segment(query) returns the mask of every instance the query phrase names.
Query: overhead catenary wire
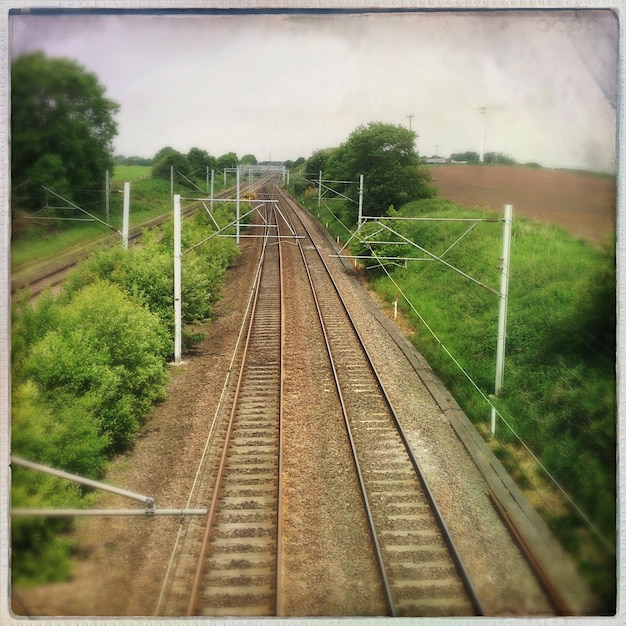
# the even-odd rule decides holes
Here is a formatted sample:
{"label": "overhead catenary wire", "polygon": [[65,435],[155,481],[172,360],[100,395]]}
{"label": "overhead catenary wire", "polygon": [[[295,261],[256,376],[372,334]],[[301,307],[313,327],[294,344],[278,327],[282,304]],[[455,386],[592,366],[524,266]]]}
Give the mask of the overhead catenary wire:
{"label": "overhead catenary wire", "polygon": [[[415,313],[426,330],[430,333],[437,343],[481,397],[496,413],[511,433],[533,459],[553,484],[561,493],[600,542],[611,554],[615,555],[615,548],[604,536],[585,512],[580,507],[550,471],[546,467],[516,431],[509,421],[510,415],[505,416],[501,410],[496,407],[489,397],[478,385],[467,371],[459,362],[444,344],[433,329],[426,321],[391,275],[385,266],[381,264],[383,270],[398,292],[411,309]],[[376,254],[372,249],[372,255],[377,258]]]}

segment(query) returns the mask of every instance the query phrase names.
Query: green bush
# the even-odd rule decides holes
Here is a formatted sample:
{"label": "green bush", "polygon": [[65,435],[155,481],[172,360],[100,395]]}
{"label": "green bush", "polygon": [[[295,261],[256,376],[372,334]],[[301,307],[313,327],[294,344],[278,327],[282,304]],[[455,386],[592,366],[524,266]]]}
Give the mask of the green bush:
{"label": "green bush", "polygon": [[69,406],[74,398],[79,398],[83,410],[98,421],[101,432],[108,437],[110,451],[118,451],[129,445],[140,422],[154,401],[162,396],[165,377],[165,358],[169,353],[169,337],[157,318],[128,299],[115,287],[101,283],[94,283],[78,292],[63,309],[64,314],[57,329],[50,331],[32,347],[26,367],[26,373],[43,391],[51,407],[56,410]]}
{"label": "green bush", "polygon": [[[146,234],[142,246],[106,248],[84,261],[71,272],[58,296],[46,291],[33,303],[26,292],[16,297],[12,311],[12,448],[15,455],[90,478],[102,477],[108,458],[132,445],[136,432],[155,402],[163,398],[174,335],[172,222],[168,223],[163,234]],[[185,220],[183,230],[183,283],[182,304],[184,322],[200,322],[209,319],[226,269],[238,250],[233,239],[216,237],[203,241],[216,230],[213,221],[201,210],[191,219]],[[59,580],[67,575],[72,547],[66,532],[72,524],[64,520],[25,517],[12,520],[13,582],[28,583]],[[15,507],[78,508],[87,506],[92,498],[86,490],[71,483],[17,467],[12,474],[12,502]],[[224,226],[233,220],[234,208],[225,204],[215,206],[215,219]],[[197,340],[199,333],[182,328],[186,342]]]}

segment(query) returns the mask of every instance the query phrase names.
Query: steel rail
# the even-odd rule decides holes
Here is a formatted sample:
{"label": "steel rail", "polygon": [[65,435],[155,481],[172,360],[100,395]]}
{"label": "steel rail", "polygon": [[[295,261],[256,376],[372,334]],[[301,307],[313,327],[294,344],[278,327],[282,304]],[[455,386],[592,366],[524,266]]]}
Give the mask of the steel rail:
{"label": "steel rail", "polygon": [[333,358],[332,351],[326,325],[319,302],[318,296],[306,257],[300,240],[296,240],[298,247],[308,279],[327,353],[344,422],[347,432],[357,475],[363,503],[368,519],[368,526],[376,554],[376,559],[382,582],[387,607],[392,617],[396,616],[390,582],[384,566],[384,559],[380,542],[376,529],[372,511],[366,493],[365,482],[357,454],[356,447],[348,417],[347,406],[341,388],[335,360]]}
{"label": "steel rail", "polygon": [[[253,328],[253,322],[257,307],[259,296],[262,275],[262,271],[255,287],[254,299],[249,318],[246,340],[243,349],[242,358],[234,398],[224,442],[213,493],[198,560],[196,571],[192,585],[191,593],[186,615],[191,616],[196,614],[206,556],[210,539],[211,531],[216,511],[218,498],[228,455],[228,447],[234,423],[245,370],[246,360]],[[265,258],[267,240],[264,239],[260,262],[262,268]]]}
{"label": "steel rail", "polygon": [[[240,368],[231,411],[229,419],[213,493],[199,555],[186,615],[191,617],[197,613],[199,599],[207,552],[211,539],[211,532],[217,509],[219,496],[228,458],[229,446],[239,402],[251,340],[262,280],[263,269],[260,270],[255,288],[254,298],[249,316],[246,338],[242,353]],[[279,556],[281,490],[280,475],[279,474],[277,524],[278,531],[277,544],[276,575],[276,596],[275,605],[277,609],[279,604],[280,577]],[[283,339],[281,335],[280,362],[280,383],[279,414],[280,419],[279,430],[279,472],[282,465],[282,415]],[[261,253],[260,266],[264,268],[266,253],[269,242],[269,236],[263,238],[263,248]],[[282,266],[279,255],[281,290],[281,334],[284,321],[282,295]],[[266,227],[266,235],[269,235],[270,229]]]}
{"label": "steel rail", "polygon": [[[62,264],[54,263],[54,259],[50,259],[51,269],[46,268],[43,272],[34,274],[30,277],[19,278],[21,274],[28,274],[28,267],[21,269],[17,268],[16,274],[11,277],[11,292],[14,293],[22,289],[31,288],[32,296],[36,295],[47,286],[54,286],[61,282],[67,272],[85,258],[101,247],[115,245],[114,240],[118,238],[113,235],[106,235],[101,238],[87,244],[83,253],[78,253]],[[129,242],[141,239],[144,231],[158,228],[171,217],[168,211],[167,213],[154,217],[132,227],[129,236]],[[236,188],[229,188],[216,195],[213,200],[219,201],[229,197],[234,192]],[[188,217],[197,209],[197,203],[182,210],[182,217]],[[263,188],[267,183],[267,176],[255,182],[252,190]],[[32,289],[38,283],[43,283],[43,287]]]}
{"label": "steel rail", "polygon": [[[281,571],[280,567],[282,560],[282,514],[283,500],[282,496],[283,478],[284,420],[283,421],[284,409],[283,405],[284,391],[284,354],[285,328],[284,291],[282,247],[279,240],[273,245],[278,245],[279,259],[280,311],[280,362],[279,401],[279,439],[278,462],[278,485],[277,508],[276,571],[275,581],[276,597],[275,612],[277,616],[282,616],[282,594]],[[278,219],[276,223],[278,233],[280,234],[280,229]],[[271,205],[273,211],[278,205]]]}
{"label": "steel rail", "polygon": [[[329,278],[341,302],[348,319],[362,347],[364,353],[375,377],[378,386],[390,411],[391,415],[406,449],[409,458],[429,502],[445,541],[449,548],[451,557],[454,561],[469,598],[477,615],[485,615],[481,602],[458,552],[450,532],[444,520],[441,512],[414,455],[405,432],[402,426],[367,348],[350,312],[332,273],[318,246],[314,246],[316,252],[325,268]],[[280,189],[282,196],[290,206],[312,241],[314,241],[310,231],[293,206],[299,207],[291,197]]]}

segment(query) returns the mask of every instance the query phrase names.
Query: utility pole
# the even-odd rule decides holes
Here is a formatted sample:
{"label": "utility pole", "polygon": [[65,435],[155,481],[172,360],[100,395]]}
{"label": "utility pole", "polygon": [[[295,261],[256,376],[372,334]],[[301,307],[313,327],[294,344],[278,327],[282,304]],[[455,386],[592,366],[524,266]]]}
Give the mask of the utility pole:
{"label": "utility pole", "polygon": [[174,262],[174,301],[175,323],[174,360],[174,364],[181,364],[182,342],[182,300],[181,296],[182,288],[181,243],[182,239],[181,234],[181,197],[179,193],[174,196]]}
{"label": "utility pole", "polygon": [[[503,234],[501,275],[500,279],[498,327],[496,354],[496,367],[494,393],[496,397],[501,393],[503,385],[504,374],[505,352],[509,284],[510,266],[510,257],[512,222],[512,205],[505,205]],[[492,435],[495,434],[496,424],[496,416],[495,409],[492,407],[491,431]]]}
{"label": "utility pole", "polygon": [[240,243],[240,170],[241,169],[237,168],[236,175],[236,243],[238,247]]}
{"label": "utility pole", "polygon": [[125,182],[124,185],[123,208],[123,225],[122,229],[123,243],[124,248],[127,249],[128,247],[129,231],[129,223],[130,201],[130,182]]}
{"label": "utility pole", "polygon": [[436,150],[435,154],[436,158],[438,155],[438,149],[440,146],[436,144],[435,145]]}
{"label": "utility pole", "polygon": [[319,210],[321,205],[322,185],[322,172],[320,169],[319,173],[318,194],[318,212]]}
{"label": "utility pole", "polygon": [[414,114],[409,114],[405,116],[409,119],[409,129],[411,132],[412,128],[412,119],[414,116]]}
{"label": "utility pole", "polygon": [[358,201],[358,226],[361,227],[363,220],[363,183],[364,177],[361,173],[360,178]]}

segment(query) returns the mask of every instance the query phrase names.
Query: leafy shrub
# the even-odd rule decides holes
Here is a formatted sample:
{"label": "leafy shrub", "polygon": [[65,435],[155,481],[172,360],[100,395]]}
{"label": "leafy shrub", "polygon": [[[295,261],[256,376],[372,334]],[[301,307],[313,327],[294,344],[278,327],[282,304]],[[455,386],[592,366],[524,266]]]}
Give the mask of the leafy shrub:
{"label": "leafy shrub", "polygon": [[[158,234],[146,235],[142,247],[104,249],[86,259],[69,275],[59,296],[45,292],[33,303],[25,293],[16,299],[12,312],[12,449],[16,455],[87,477],[98,478],[103,474],[108,457],[132,445],[137,430],[154,403],[162,398],[167,377],[166,361],[172,354],[174,328],[172,227],[170,222],[161,238]],[[66,535],[70,523],[61,519],[16,518],[12,524],[13,582],[39,582],[62,579],[69,571],[68,556],[73,548]],[[199,322],[209,318],[227,267],[237,252],[233,239],[215,237],[183,255],[183,314],[185,322]],[[90,502],[90,495],[74,484],[17,467],[12,476],[12,504],[18,507],[84,507]],[[205,212],[198,212],[194,218],[184,222],[183,243],[187,249],[205,240],[216,228]],[[226,204],[217,207],[213,217],[224,226],[233,220],[233,210]],[[199,333],[182,330],[186,342],[197,340]]]}
{"label": "leafy shrub", "polygon": [[57,329],[50,332],[32,348],[26,368],[27,374],[42,390],[51,406],[58,410],[72,402],[72,398],[80,398],[83,410],[93,415],[100,425],[101,432],[108,437],[110,450],[121,450],[130,443],[139,423],[153,402],[162,395],[165,374],[164,363],[169,347],[168,337],[158,319],[129,300],[116,288],[106,284],[96,283],[79,291],[64,309],[64,314]]}

